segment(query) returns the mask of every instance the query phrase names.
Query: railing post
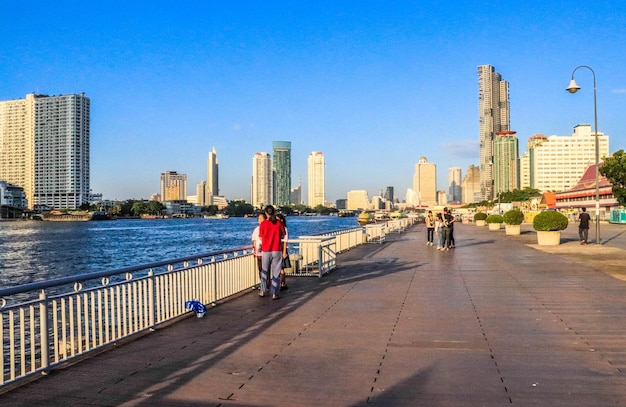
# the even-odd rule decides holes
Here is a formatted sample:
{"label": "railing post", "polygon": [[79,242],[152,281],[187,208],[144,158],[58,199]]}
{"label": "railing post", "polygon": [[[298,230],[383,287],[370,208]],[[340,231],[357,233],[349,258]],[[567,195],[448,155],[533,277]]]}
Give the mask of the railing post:
{"label": "railing post", "polygon": [[323,269],[324,265],[323,258],[323,253],[322,242],[321,239],[318,245],[318,265],[319,270],[318,277],[321,278],[323,274]]}
{"label": "railing post", "polygon": [[157,300],[155,294],[156,290],[155,287],[156,281],[155,283],[154,273],[151,268],[148,272],[148,300],[149,308],[148,312],[149,318],[148,324],[150,329],[154,329],[155,323],[157,319],[156,313],[157,311]]}
{"label": "railing post", "polygon": [[41,363],[41,369],[47,369],[49,365],[49,351],[50,353],[49,345],[48,322],[49,317],[48,306],[48,302],[45,290],[41,290],[39,295],[40,329]]}

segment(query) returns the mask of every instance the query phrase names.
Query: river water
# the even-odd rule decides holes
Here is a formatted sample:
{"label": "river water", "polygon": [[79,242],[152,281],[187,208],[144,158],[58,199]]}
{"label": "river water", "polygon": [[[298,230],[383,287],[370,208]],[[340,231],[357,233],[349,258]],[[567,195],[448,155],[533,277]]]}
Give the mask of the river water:
{"label": "river water", "polygon": [[[231,218],[227,219],[189,219],[121,220],[78,222],[0,221],[0,288],[95,271],[109,270],[223,250],[251,244],[251,234],[257,223],[256,218]],[[332,216],[314,216],[310,217],[288,217],[287,222],[290,239],[305,235],[311,235],[343,229],[357,227],[356,217],[344,218]]]}

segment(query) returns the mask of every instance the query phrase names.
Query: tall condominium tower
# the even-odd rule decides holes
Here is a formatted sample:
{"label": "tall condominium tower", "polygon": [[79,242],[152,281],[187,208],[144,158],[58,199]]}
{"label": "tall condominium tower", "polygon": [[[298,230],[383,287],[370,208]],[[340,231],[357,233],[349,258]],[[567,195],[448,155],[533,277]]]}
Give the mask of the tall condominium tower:
{"label": "tall condominium tower", "polygon": [[447,197],[449,202],[462,202],[462,172],[460,167],[450,167],[448,176],[449,188]]}
{"label": "tall condominium tower", "polygon": [[90,99],[81,94],[51,96],[28,94],[25,99],[0,102],[0,179],[24,188],[29,207],[41,205],[59,209],[76,209],[88,202],[90,189]]}
{"label": "tall condominium tower", "polygon": [[[557,192],[568,190],[575,186],[583,175],[588,166],[595,164],[595,139],[592,135],[591,126],[587,124],[580,124],[574,127],[574,134],[566,136],[535,137],[532,145],[529,149],[530,155],[531,187],[544,192],[548,191]],[[601,158],[609,155],[609,137],[598,131],[599,154]]]}
{"label": "tall condominium tower", "polygon": [[325,205],[325,193],[324,170],[325,161],[324,160],[324,156],[322,152],[310,152],[308,159],[308,203],[309,207],[313,208],[319,205]]}
{"label": "tall condominium tower", "polygon": [[508,82],[503,80],[500,74],[496,72],[493,66],[489,65],[483,65],[478,67],[479,86],[479,122],[480,144],[480,170],[481,198],[484,200],[493,200],[494,192],[493,144],[497,133],[510,130],[510,112],[509,101]]}
{"label": "tall condominium tower", "polygon": [[499,194],[517,189],[519,189],[519,157],[518,140],[514,131],[497,132],[494,142],[494,181],[495,193],[498,197]]}
{"label": "tall condominium tower", "polygon": [[420,206],[432,206],[437,204],[437,192],[436,187],[437,183],[436,176],[436,164],[428,162],[426,157],[421,157],[415,167],[415,171],[413,179],[413,190],[417,193]]}
{"label": "tall condominium tower", "polygon": [[160,184],[161,198],[163,202],[168,201],[183,201],[187,199],[187,174],[179,174],[175,171],[169,171],[161,173]]}
{"label": "tall condominium tower", "polygon": [[273,169],[274,191],[274,203],[279,206],[290,205],[291,179],[291,142],[287,141],[273,141]]}
{"label": "tall condominium tower", "polygon": [[267,205],[273,204],[272,197],[272,160],[270,154],[265,152],[257,152],[253,158],[253,168],[251,192],[251,202],[254,207],[261,208]]}
{"label": "tall condominium tower", "polygon": [[213,196],[219,196],[219,169],[217,156],[215,146],[212,150],[208,155],[207,168],[207,177],[206,190],[205,201],[207,205],[213,204]]}

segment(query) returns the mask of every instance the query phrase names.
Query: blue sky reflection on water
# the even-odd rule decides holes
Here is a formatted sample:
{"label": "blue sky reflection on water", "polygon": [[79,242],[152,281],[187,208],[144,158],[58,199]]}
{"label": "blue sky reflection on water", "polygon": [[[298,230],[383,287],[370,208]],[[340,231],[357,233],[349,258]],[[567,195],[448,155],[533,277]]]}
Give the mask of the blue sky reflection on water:
{"label": "blue sky reflection on water", "polygon": [[[148,263],[223,250],[250,244],[250,236],[256,224],[256,218],[233,218],[225,220],[196,219],[142,220],[123,220],[100,222],[51,222],[17,221],[0,223],[0,288],[77,274],[141,265]],[[302,235],[309,235],[357,226],[356,218],[318,217],[288,217],[288,227],[291,238]]]}

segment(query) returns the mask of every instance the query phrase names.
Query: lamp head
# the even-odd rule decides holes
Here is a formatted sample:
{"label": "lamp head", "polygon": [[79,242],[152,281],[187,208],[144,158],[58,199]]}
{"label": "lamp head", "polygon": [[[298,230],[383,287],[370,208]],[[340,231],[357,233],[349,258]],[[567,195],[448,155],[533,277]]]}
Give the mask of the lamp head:
{"label": "lamp head", "polygon": [[573,94],[577,92],[580,88],[576,83],[574,79],[572,78],[569,85],[566,89],[569,92]]}

